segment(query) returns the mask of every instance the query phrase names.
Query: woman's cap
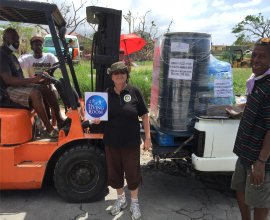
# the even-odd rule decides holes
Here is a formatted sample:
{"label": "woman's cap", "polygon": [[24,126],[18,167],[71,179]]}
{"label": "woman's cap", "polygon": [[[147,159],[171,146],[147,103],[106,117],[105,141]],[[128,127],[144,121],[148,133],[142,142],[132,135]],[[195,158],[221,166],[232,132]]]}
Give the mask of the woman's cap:
{"label": "woman's cap", "polygon": [[122,71],[126,71],[128,74],[129,70],[128,72],[128,67],[126,66],[124,62],[120,61],[118,62],[116,62],[112,64],[110,68],[107,69],[107,74],[112,74],[113,72]]}

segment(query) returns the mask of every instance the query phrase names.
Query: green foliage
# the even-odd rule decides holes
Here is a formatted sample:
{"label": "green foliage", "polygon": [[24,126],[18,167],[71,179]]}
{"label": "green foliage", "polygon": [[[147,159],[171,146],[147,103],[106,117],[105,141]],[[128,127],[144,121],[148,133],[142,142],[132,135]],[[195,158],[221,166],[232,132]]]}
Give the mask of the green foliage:
{"label": "green foliage", "polygon": [[249,40],[249,39],[246,38],[249,36],[244,36],[246,35],[242,33],[238,35],[237,36],[237,37],[236,41],[232,44],[235,45],[246,45]]}
{"label": "green foliage", "polygon": [[240,22],[232,29],[232,33],[236,34],[237,40],[233,43],[236,45],[243,45],[250,44],[251,41],[255,39],[256,40],[257,38],[270,37],[270,28],[269,30],[270,25],[270,21],[269,19],[265,19],[263,15],[260,13],[257,15],[247,15],[244,20]]}
{"label": "green foliage", "polygon": [[[31,49],[29,40],[30,40],[32,36],[36,35],[37,29],[37,28],[32,25],[25,25],[24,23],[10,22],[9,24],[0,26],[1,28],[5,29],[10,27],[16,29],[20,37],[20,41],[19,54],[22,54],[31,52]],[[2,45],[2,36],[0,40],[0,41]],[[2,35],[2,32],[0,32],[1,34]]]}
{"label": "green foliage", "polygon": [[226,62],[231,62],[231,55],[230,51],[223,51],[220,57],[218,57],[218,59]]}

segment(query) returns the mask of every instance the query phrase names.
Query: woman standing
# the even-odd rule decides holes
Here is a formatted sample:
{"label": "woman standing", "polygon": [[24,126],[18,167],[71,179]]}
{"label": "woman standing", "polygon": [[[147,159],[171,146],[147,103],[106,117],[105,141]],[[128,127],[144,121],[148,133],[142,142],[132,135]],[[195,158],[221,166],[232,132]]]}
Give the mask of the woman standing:
{"label": "woman standing", "polygon": [[150,128],[148,112],[146,104],[140,91],[136,88],[128,84],[129,74],[128,67],[122,62],[116,62],[111,65],[111,68],[108,68],[108,74],[110,75],[114,85],[113,87],[107,89],[108,95],[108,105],[109,109],[108,116],[108,121],[105,123],[104,138],[108,171],[108,185],[117,190],[117,199],[111,209],[111,215],[117,215],[123,209],[127,207],[127,204],[124,189],[124,178],[126,178],[128,188],[131,194],[131,201],[130,210],[132,214],[132,219],[135,220],[141,219],[141,214],[138,199],[138,191],[139,185],[142,179],[140,168],[140,125],[138,116],[142,118],[145,133],[144,150],[148,150],[151,146]]}

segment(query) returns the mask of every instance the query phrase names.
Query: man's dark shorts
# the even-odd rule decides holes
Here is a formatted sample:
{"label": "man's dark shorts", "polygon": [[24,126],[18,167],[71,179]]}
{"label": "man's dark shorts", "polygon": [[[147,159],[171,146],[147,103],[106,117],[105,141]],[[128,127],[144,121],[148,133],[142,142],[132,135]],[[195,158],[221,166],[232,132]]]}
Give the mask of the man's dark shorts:
{"label": "man's dark shorts", "polygon": [[256,208],[270,208],[270,172],[266,172],[265,174],[265,178],[264,183],[260,186],[255,186],[250,184],[250,178],[249,176],[250,172],[250,168],[244,167],[241,163],[239,158],[236,163],[236,166],[235,171],[232,177],[231,187],[232,189],[237,191],[238,192],[244,192],[245,194],[245,203],[249,206]]}

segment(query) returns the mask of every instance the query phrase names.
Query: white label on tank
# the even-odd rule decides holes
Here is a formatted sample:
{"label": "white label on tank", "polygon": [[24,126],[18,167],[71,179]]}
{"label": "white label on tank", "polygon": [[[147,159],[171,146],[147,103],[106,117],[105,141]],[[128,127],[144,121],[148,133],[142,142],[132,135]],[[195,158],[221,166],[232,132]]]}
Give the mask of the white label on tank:
{"label": "white label on tank", "polygon": [[181,52],[188,53],[189,51],[189,44],[180,42],[171,42],[171,52]]}
{"label": "white label on tank", "polygon": [[232,83],[231,79],[215,79],[214,82],[214,97],[232,97],[233,95]]}
{"label": "white label on tank", "polygon": [[193,59],[184,59],[176,58],[172,58],[170,59],[169,70],[169,74],[168,78],[186,80],[190,80],[192,79],[193,65]]}

